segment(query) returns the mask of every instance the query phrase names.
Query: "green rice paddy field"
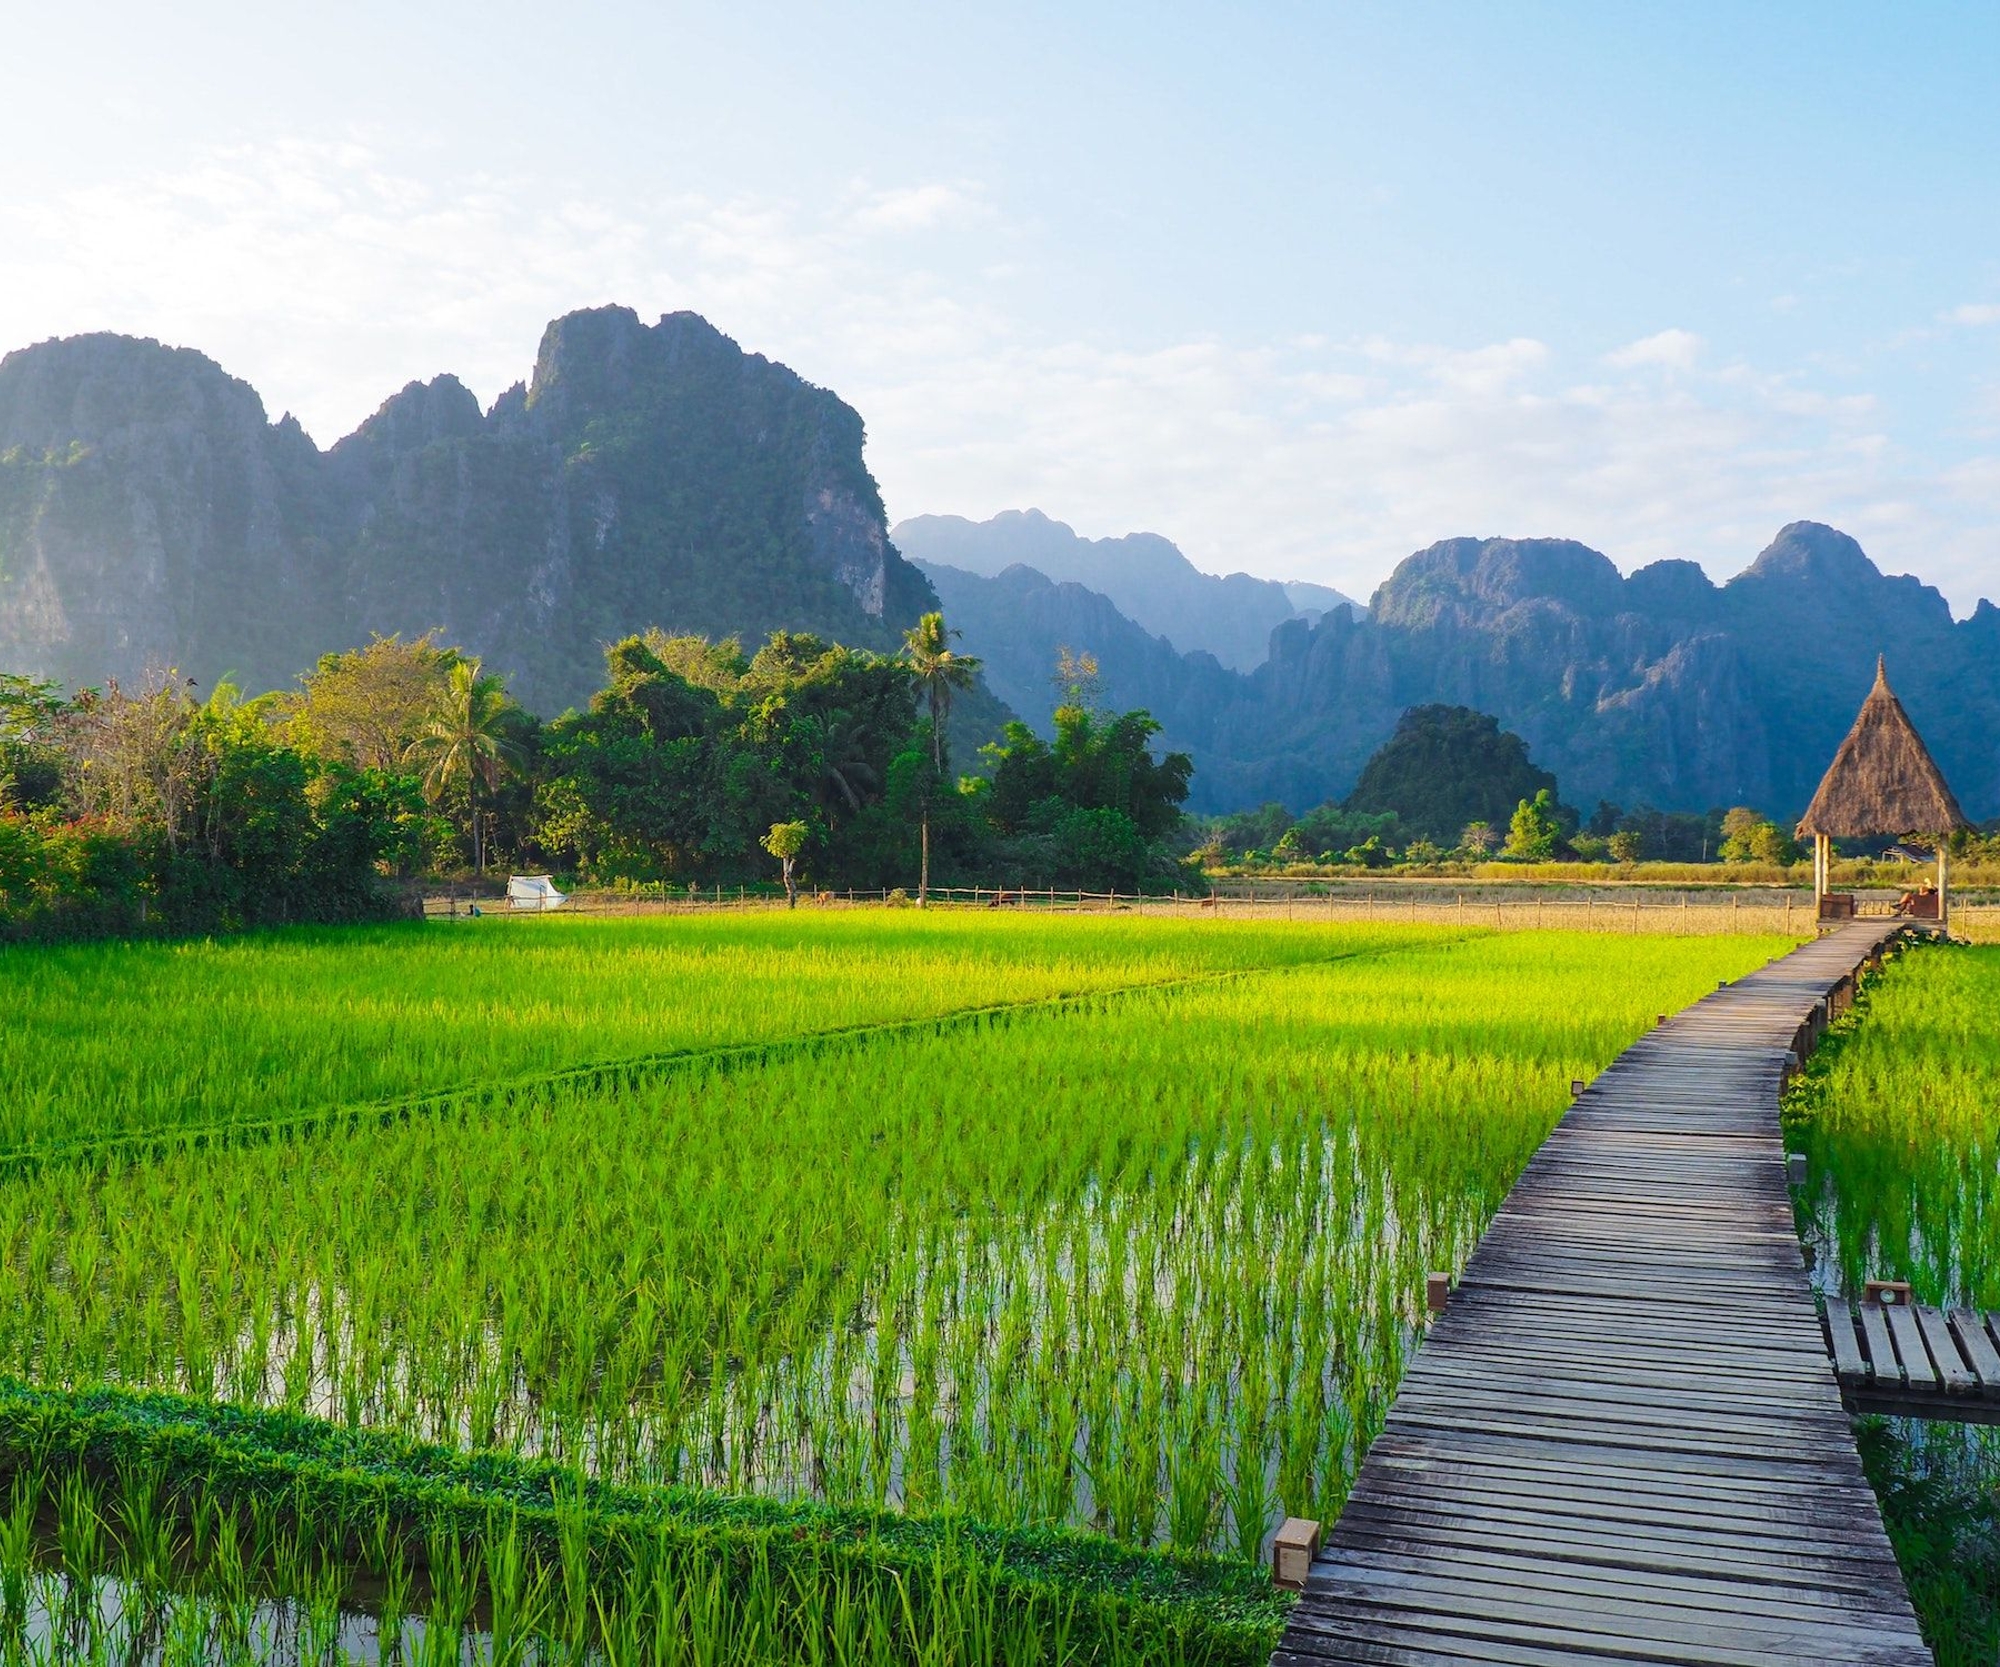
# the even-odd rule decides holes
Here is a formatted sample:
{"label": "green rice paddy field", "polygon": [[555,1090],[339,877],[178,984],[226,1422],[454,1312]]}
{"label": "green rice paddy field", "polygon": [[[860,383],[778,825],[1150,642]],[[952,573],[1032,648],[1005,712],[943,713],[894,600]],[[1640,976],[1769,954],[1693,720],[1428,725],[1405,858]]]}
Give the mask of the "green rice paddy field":
{"label": "green rice paddy field", "polygon": [[[8,1660],[812,1663],[1262,1662],[1283,1620],[1260,1556],[1282,1514],[1335,1517],[1421,1328],[1424,1272],[1458,1267],[1514,1177],[1585,1078],[1667,1012],[1782,952],[1785,941],[871,911],[862,913],[487,922],[0,954],[0,1656]],[[1960,1202],[1938,1233],[1984,1230],[1993,1152],[1969,1090]],[[1894,1191],[1899,1148],[1885,1129],[1881,1196],[1841,1191],[1840,1234]],[[1846,1163],[1832,1118],[1800,1116],[1823,1167]]]}
{"label": "green rice paddy field", "polygon": [[[1858,1290],[1868,1278],[1907,1279],[1919,1301],[2000,1310],[2000,947],[1926,947],[1902,953],[1865,986],[1861,1002],[1818,1053],[1787,1105],[1791,1144],[1810,1155],[1810,1180],[1800,1206],[1801,1230],[1816,1251],[1816,1272],[1830,1293]],[[2000,1656],[2000,1432],[1968,1425],[1876,1420],[1864,1432],[1863,1449],[1926,1632],[1943,1667],[1991,1663]]]}

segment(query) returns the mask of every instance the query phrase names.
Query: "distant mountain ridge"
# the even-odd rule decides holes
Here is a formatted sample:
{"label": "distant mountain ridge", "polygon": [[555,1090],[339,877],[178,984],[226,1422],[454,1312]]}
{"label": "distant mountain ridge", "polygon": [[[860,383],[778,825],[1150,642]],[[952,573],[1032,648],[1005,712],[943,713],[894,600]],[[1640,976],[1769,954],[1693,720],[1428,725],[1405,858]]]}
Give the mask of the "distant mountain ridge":
{"label": "distant mountain ridge", "polygon": [[1269,659],[1246,675],[1145,632],[1102,595],[1020,566],[994,577],[926,569],[969,653],[987,655],[994,692],[1039,721],[1053,698],[1046,676],[1059,644],[1098,655],[1111,703],[1146,705],[1164,725],[1163,741],[1196,757],[1192,808],[1221,811],[1275,798],[1299,811],[1347,791],[1408,707],[1441,702],[1488,712],[1528,740],[1537,763],[1556,772],[1566,798],[1587,808],[1599,798],[1685,811],[1746,802],[1784,817],[1800,813],[1871,682],[1876,654],[1884,651],[1897,689],[1972,816],[2000,814],[2000,608],[1983,601],[1970,619],[1954,622],[1943,595],[1915,578],[1884,576],[1850,536],[1814,522],[1789,524],[1744,572],[1719,587],[1694,562],[1661,561],[1625,577],[1603,554],[1568,540],[1449,539],[1408,557],[1377,591],[1364,618],[1343,610],[1277,625]]}
{"label": "distant mountain ridge", "polygon": [[[648,626],[753,640],[782,627],[885,650],[939,600],[996,692],[1031,720],[1046,718],[1057,645],[1097,653],[1112,703],[1148,706],[1197,764],[1191,807],[1218,811],[1278,798],[1299,811],[1346,792],[1407,707],[1439,703],[1484,711],[1524,738],[1570,800],[1700,810],[1741,801],[1783,817],[1801,810],[1886,653],[1893,683],[1972,816],[2000,813],[2000,609],[1985,601],[1963,622],[1918,578],[1884,576],[1851,537],[1811,521],[1788,525],[1745,571],[1718,587],[1694,563],[1665,560],[1624,577],[1603,554],[1561,539],[1447,539],[1405,559],[1360,613],[1269,581],[1201,575],[1163,538],[1087,541],[1045,516],[998,517],[1002,532],[1140,591],[1137,616],[1114,591],[1012,560],[985,574],[941,561],[926,579],[890,536],[854,409],[685,312],[645,325],[627,308],[603,308],[560,317],[545,330],[531,379],[482,408],[453,376],[409,385],[329,451],[198,352],[107,334],[43,343],[0,359],[0,667],[86,685],[174,664],[207,686],[228,672],[250,691],[284,686],[327,650],[434,626],[508,676],[528,707],[549,716],[599,687],[602,644]],[[948,517],[924,517],[897,530],[933,552],[971,541],[988,561],[995,534]],[[1226,620],[1234,665],[1161,629],[1185,603],[1193,624]],[[968,752],[1002,715],[979,689],[954,728]]]}
{"label": "distant mountain ridge", "polygon": [[438,627],[509,675],[523,703],[548,714],[584,700],[600,681],[602,643],[651,625],[754,640],[781,626],[886,650],[935,597],[889,542],[880,494],[862,459],[863,423],[850,406],[684,312],[647,326],[627,308],[573,312],[547,326],[530,381],[507,389],[487,412],[454,376],[407,385],[354,433],[322,453],[290,417],[271,424],[255,391],[197,352],[109,334],[46,342],[0,359],[0,666],[85,684],[173,663],[205,683],[229,672],[252,690],[286,685],[322,652],[386,632]]}
{"label": "distant mountain ridge", "polygon": [[1343,603],[1362,613],[1363,605],[1327,586],[1260,579],[1240,572],[1221,577],[1201,572],[1169,539],[1145,531],[1117,538],[1087,539],[1036,509],[1004,512],[981,523],[950,515],[923,515],[897,523],[890,535],[905,555],[925,568],[944,566],[990,578],[1020,564],[1059,582],[1079,583],[1109,598],[1125,616],[1183,652],[1205,651],[1233,670],[1250,672],[1267,657],[1270,633],[1278,624],[1303,616],[1312,619]]}

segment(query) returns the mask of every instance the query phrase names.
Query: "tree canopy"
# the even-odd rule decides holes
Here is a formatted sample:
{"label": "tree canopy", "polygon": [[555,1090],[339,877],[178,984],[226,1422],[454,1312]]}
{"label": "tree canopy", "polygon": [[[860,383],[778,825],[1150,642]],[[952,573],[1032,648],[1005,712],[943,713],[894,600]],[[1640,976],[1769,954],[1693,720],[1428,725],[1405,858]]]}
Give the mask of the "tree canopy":
{"label": "tree canopy", "polygon": [[1401,834],[1447,847],[1457,844],[1468,823],[1506,825],[1520,802],[1546,790],[1553,800],[1557,788],[1556,777],[1532,763],[1525,740],[1500,728],[1497,718],[1465,707],[1438,704],[1411,707],[1403,715],[1390,739],[1371,757],[1342,806],[1346,811],[1373,815],[1394,814]]}

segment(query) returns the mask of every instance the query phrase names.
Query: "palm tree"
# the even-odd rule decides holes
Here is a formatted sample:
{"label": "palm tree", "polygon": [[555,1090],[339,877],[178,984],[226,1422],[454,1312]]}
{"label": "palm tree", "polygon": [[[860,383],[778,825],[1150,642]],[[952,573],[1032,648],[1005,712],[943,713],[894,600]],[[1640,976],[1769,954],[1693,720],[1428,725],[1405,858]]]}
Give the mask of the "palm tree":
{"label": "palm tree", "polygon": [[404,752],[405,760],[419,765],[424,770],[423,791],[433,804],[461,780],[467,785],[476,872],[483,874],[485,852],[478,796],[482,784],[490,796],[506,773],[520,765],[523,751],[508,730],[510,707],[501,677],[481,674],[481,661],[474,659],[453,664],[429,714]]}
{"label": "palm tree", "polygon": [[838,712],[826,717],[804,719],[805,727],[816,743],[819,790],[830,811],[843,802],[851,813],[860,811],[865,793],[879,786],[879,777],[869,758],[869,737],[865,723],[850,713]]}
{"label": "palm tree", "polygon": [[941,612],[929,612],[904,634],[904,650],[927,701],[933,728],[934,763],[941,774],[946,759],[945,728],[954,692],[972,688],[982,661],[953,651],[948,643],[963,634],[946,628]]}
{"label": "palm tree", "polygon": [[[947,630],[941,612],[929,612],[904,634],[904,649],[918,683],[927,698],[931,719],[935,770],[941,777],[946,761],[945,728],[954,692],[973,687],[981,661],[954,651],[949,642],[962,633]],[[921,821],[922,852],[918,903],[927,901],[930,842],[929,835],[929,797],[927,793]]]}

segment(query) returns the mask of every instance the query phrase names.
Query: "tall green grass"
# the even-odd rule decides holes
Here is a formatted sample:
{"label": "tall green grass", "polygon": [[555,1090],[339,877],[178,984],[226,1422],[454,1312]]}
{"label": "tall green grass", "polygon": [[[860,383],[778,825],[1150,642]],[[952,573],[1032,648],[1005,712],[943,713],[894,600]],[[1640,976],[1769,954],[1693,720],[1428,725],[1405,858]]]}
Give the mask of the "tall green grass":
{"label": "tall green grass", "polygon": [[[1920,947],[1895,955],[1809,1066],[1786,1104],[1791,1143],[1809,1155],[1809,1182],[1800,1207],[1802,1232],[1815,1249],[1815,1266],[1833,1301],[1872,1278],[1908,1279],[1921,1302],[2000,1309],[2000,948]],[[1985,1667],[2000,1651],[2000,1433],[1982,1428],[1874,1422],[1864,1432],[1863,1453],[1914,1601],[1941,1667]]]}
{"label": "tall green grass", "polygon": [[466,1445],[556,1455],[606,1475],[963,1513],[1000,1523],[1092,1525],[1123,1541],[1254,1555],[1279,1512],[1331,1517],[1396,1385],[1421,1312],[1423,1273],[1457,1264],[1567,1100],[1566,1083],[1611,1059],[1649,1020],[1769,953],[1750,943],[1494,937],[1137,996],[1090,1014],[1031,1016],[726,1071],[697,1068],[610,1096],[579,1090],[364,1130],[137,1163],[50,1167],[0,1190],[0,1364],[44,1384],[114,1381],[291,1409]]}
{"label": "tall green grass", "polygon": [[1106,918],[1089,928],[1033,917],[870,911],[810,916],[495,919],[259,934],[220,940],[0,948],[0,1156],[103,1139],[247,1121],[667,1051],[769,1041],[816,1032],[1367,951],[1391,934],[1304,925]]}
{"label": "tall green grass", "polygon": [[1886,972],[1867,986],[1862,1005],[1810,1067],[1787,1103],[1794,1145],[1809,1157],[1808,1212],[1803,1226],[1819,1248],[1826,1275],[1846,1291],[1858,1291],[1868,1278],[1908,1279],[1922,1301],[2000,1309],[2000,948],[1920,947],[1895,955]]}
{"label": "tall green grass", "polygon": [[[1463,933],[1441,929],[867,916],[806,920],[501,924],[487,937],[357,932],[350,966],[333,938],[253,941],[238,967],[294,982],[192,1026],[176,1070],[189,1098],[146,1097],[99,1117],[85,1091],[143,1076],[106,1048],[43,1111],[41,1147],[80,1122],[80,1156],[0,1168],[0,1368],[45,1396],[0,1429],[0,1456],[58,1490],[84,1420],[100,1517],[116,1518],[158,1447],[148,1403],[95,1399],[99,1385],[188,1396],[196,1427],[204,1405],[274,1409],[249,1447],[176,1469],[184,1514],[264,1466],[273,1431],[368,1432],[619,1488],[950,1527],[951,1558],[924,1577],[891,1555],[784,1561],[786,1586],[734,1540],[715,1564],[649,1563],[708,1607],[663,1618],[616,1564],[538,1552],[553,1610],[526,1630],[614,1661],[649,1631],[691,1651],[665,1659],[897,1662],[1249,1660],[1269,1644],[1275,1609],[1236,1623],[1192,1595],[1146,1618],[1114,1604],[1060,1619],[1039,1576],[1087,1546],[1247,1570],[1281,1514],[1336,1516],[1423,1323],[1423,1274],[1457,1266],[1569,1095],[1652,1021],[1786,948],[1781,940]],[[468,1089],[405,1117],[331,1121],[200,1147],[88,1146],[149,1116],[167,1128],[438,1083]],[[474,1609],[442,1605],[441,1640],[529,1577],[497,1528],[462,1520],[434,1549]],[[1094,990],[1101,997],[744,1056],[700,1046]],[[606,1023],[484,1056],[540,976],[581,1004],[603,984]],[[664,1035],[697,1049],[674,1069],[554,1079],[512,1097],[473,1092],[482,1072],[518,1074],[661,1048]],[[430,1461],[380,1447],[366,1463],[422,1517]],[[144,970],[163,1011],[214,967],[206,949]],[[34,985],[49,1048],[90,1029],[50,974]],[[304,1536],[324,1590],[357,1532],[339,1515]],[[630,987],[651,964],[674,1000],[658,1025]],[[279,1042],[319,1026],[339,1039],[289,1062]],[[61,1076],[31,1045],[12,1054],[18,1081]]]}

